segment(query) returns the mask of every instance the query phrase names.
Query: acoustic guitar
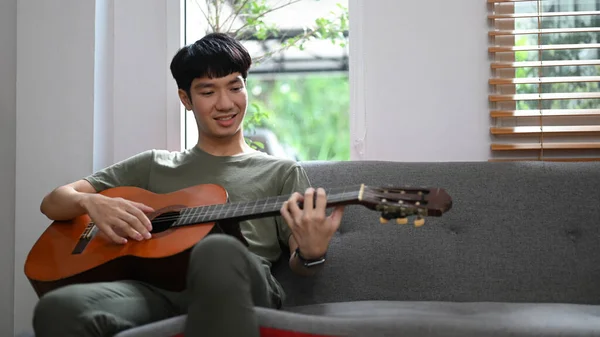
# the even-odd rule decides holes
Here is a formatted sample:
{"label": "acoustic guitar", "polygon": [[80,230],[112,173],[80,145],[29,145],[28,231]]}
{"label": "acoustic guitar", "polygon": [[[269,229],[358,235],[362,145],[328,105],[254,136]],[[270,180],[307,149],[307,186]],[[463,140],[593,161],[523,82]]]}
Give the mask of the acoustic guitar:
{"label": "acoustic guitar", "polygon": [[[140,280],[168,290],[180,291],[185,287],[188,259],[192,247],[204,237],[213,233],[224,233],[235,236],[247,245],[240,231],[239,222],[244,220],[279,215],[282,205],[290,196],[275,196],[259,200],[230,203],[225,189],[219,185],[203,184],[164,194],[157,194],[135,187],[118,187],[105,190],[101,194],[111,197],[118,197],[143,203],[153,208],[155,212],[147,215],[152,223],[152,239],[140,241],[130,240],[125,244],[115,244],[97,228],[88,215],[82,215],[69,221],[54,221],[43,233],[31,249],[24,266],[24,272],[39,297],[52,290],[70,284],[122,280]],[[422,226],[426,216],[440,216],[451,209],[452,203],[450,196],[441,188],[372,187],[362,184],[358,186],[335,188],[327,190],[327,206],[358,204],[381,213],[380,220],[384,223],[394,219],[399,224],[407,224],[409,217],[414,217],[414,226]]]}

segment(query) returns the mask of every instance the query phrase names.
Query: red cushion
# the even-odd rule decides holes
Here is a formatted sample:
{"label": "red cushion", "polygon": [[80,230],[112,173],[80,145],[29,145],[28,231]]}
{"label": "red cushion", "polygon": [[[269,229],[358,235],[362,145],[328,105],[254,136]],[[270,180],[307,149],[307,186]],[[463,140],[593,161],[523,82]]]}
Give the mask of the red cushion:
{"label": "red cushion", "polygon": [[334,337],[330,335],[315,334],[298,332],[273,328],[260,327],[260,336],[263,337]]}
{"label": "red cushion", "polygon": [[[281,329],[261,327],[260,330],[260,336],[263,337],[334,337],[330,335],[325,335],[305,333],[286,330],[281,330]],[[171,337],[184,337],[183,333],[175,335]]]}

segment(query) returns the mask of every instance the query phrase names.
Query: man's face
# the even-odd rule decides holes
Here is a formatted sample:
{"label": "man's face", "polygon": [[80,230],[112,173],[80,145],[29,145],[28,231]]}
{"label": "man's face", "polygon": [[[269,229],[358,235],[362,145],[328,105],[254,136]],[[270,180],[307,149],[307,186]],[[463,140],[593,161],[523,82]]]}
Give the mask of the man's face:
{"label": "man's face", "polygon": [[197,78],[191,83],[190,94],[191,106],[186,98],[185,91],[180,90],[180,97],[187,110],[193,110],[199,129],[199,135],[203,137],[216,138],[231,137],[240,131],[244,116],[246,111],[248,100],[246,87],[243,79],[240,73],[234,73],[227,76],[219,78]]}

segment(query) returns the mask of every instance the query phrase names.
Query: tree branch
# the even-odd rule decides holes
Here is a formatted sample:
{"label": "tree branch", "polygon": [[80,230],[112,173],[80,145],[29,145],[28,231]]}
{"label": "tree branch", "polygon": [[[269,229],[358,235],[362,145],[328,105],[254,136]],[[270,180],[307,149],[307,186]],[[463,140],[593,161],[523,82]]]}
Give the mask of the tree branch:
{"label": "tree branch", "polygon": [[297,39],[295,37],[290,39],[296,39],[296,40],[295,43],[286,45],[285,46],[286,42],[283,42],[284,46],[277,49],[273,51],[271,51],[254,59],[253,62],[259,63],[275,54],[286,50],[292,47],[298,42],[302,40],[304,40],[308,38],[316,33],[316,30],[312,30],[314,31],[306,32],[298,38]]}
{"label": "tree branch", "polygon": [[221,31],[220,22],[220,16],[222,8],[222,6],[220,6],[224,0],[212,0],[214,1],[215,11],[215,32],[219,32]]}
{"label": "tree branch", "polygon": [[243,9],[247,4],[250,0],[243,0],[243,3],[239,6],[235,12],[235,13],[230,14],[224,22],[223,24],[224,24],[231,18],[232,21],[231,22],[227,30],[228,31],[230,31],[236,19],[240,14]]}
{"label": "tree branch", "polygon": [[[302,0],[289,0],[288,3],[275,7],[271,8],[256,16],[254,19],[258,19],[264,16],[269,13],[274,11],[288,6],[298,2]],[[249,23],[245,22],[247,23],[241,26],[243,27],[238,28],[233,34],[237,37],[240,31],[245,28],[249,26]]]}
{"label": "tree branch", "polygon": [[196,5],[197,5],[204,17],[207,21],[208,24],[211,29],[214,29],[209,16],[210,10],[210,6],[208,2],[211,0],[206,0],[207,8],[209,9],[209,13],[208,14],[203,10],[201,5],[199,4],[199,0],[195,0]]}

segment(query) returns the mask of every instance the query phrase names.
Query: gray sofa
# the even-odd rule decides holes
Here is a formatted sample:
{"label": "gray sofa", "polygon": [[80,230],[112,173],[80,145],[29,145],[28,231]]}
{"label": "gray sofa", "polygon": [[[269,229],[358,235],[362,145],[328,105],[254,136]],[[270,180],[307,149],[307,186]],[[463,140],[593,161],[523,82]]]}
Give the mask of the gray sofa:
{"label": "gray sofa", "polygon": [[[326,268],[315,278],[296,278],[283,262],[275,265],[274,272],[288,293],[283,311],[256,308],[265,336],[289,336],[285,331],[304,332],[308,336],[518,336],[600,336],[600,198],[600,163],[515,163],[410,163],[359,161],[353,162],[303,162],[314,186],[330,187],[356,184],[410,186],[420,185],[444,188],[453,198],[453,208],[440,218],[427,218],[424,226],[416,228],[410,225],[380,224],[378,213],[359,205],[347,208],[341,228],[331,243]],[[120,333],[117,337],[171,337],[180,334],[185,315]]]}

